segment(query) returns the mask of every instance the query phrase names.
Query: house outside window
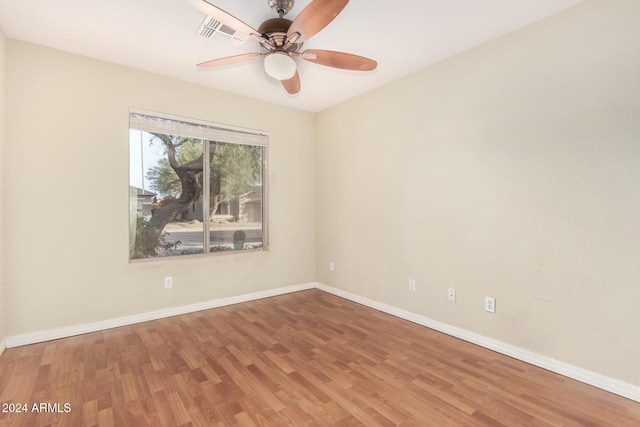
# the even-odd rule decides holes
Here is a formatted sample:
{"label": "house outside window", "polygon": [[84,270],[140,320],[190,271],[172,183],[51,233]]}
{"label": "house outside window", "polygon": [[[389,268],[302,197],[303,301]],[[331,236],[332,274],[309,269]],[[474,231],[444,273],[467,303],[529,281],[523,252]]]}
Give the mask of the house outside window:
{"label": "house outside window", "polygon": [[133,260],[190,255],[267,250],[267,199],[266,176],[268,136],[262,132],[139,110],[130,110],[130,123],[129,238],[129,259]]}

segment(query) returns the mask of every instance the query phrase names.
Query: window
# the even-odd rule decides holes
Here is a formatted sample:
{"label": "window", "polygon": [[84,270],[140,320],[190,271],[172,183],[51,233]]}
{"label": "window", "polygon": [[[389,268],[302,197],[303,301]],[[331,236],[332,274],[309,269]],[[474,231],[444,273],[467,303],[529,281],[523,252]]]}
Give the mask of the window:
{"label": "window", "polygon": [[130,111],[130,166],[129,197],[130,203],[129,260],[244,250],[265,250],[267,246],[266,195],[266,180],[265,176],[268,138],[264,133],[243,129],[233,128],[206,122],[134,110]]}

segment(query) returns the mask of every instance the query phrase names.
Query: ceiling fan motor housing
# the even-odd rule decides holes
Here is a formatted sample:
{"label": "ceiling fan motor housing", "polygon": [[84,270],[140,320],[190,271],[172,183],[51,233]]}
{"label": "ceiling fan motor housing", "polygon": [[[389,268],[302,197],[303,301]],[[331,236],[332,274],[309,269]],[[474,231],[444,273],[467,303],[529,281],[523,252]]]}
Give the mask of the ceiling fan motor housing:
{"label": "ceiling fan motor housing", "polygon": [[294,0],[268,0],[269,6],[277,13],[281,16],[286,15],[292,8],[294,4]]}
{"label": "ceiling fan motor housing", "polygon": [[278,33],[282,33],[286,35],[287,32],[292,23],[292,21],[285,18],[274,18],[264,21],[258,28],[258,32],[263,35],[268,35]]}
{"label": "ceiling fan motor housing", "polygon": [[291,43],[287,38],[287,32],[292,23],[292,21],[285,18],[273,18],[265,21],[259,26],[258,31],[266,41],[260,43],[267,51],[276,51],[297,52],[303,44],[301,43]]}

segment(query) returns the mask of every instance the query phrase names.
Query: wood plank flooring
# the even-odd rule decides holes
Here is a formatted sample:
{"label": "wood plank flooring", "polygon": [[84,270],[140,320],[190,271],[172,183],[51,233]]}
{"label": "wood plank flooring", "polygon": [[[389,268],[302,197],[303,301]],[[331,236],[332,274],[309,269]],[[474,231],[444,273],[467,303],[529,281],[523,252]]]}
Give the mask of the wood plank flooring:
{"label": "wood plank flooring", "polygon": [[[0,413],[0,426],[394,426],[640,426],[640,404],[397,318],[376,311],[317,290],[306,291],[8,350],[0,358],[0,404],[28,404],[27,412]],[[43,411],[33,411],[33,404],[46,403]]]}

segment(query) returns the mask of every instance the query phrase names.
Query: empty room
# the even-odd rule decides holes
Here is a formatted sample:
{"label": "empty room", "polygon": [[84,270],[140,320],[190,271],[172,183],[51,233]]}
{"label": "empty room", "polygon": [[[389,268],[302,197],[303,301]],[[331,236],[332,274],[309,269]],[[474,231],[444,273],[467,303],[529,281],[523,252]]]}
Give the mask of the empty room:
{"label": "empty room", "polygon": [[0,426],[640,426],[640,5],[638,0],[402,0],[394,2],[355,0],[0,0]]}

